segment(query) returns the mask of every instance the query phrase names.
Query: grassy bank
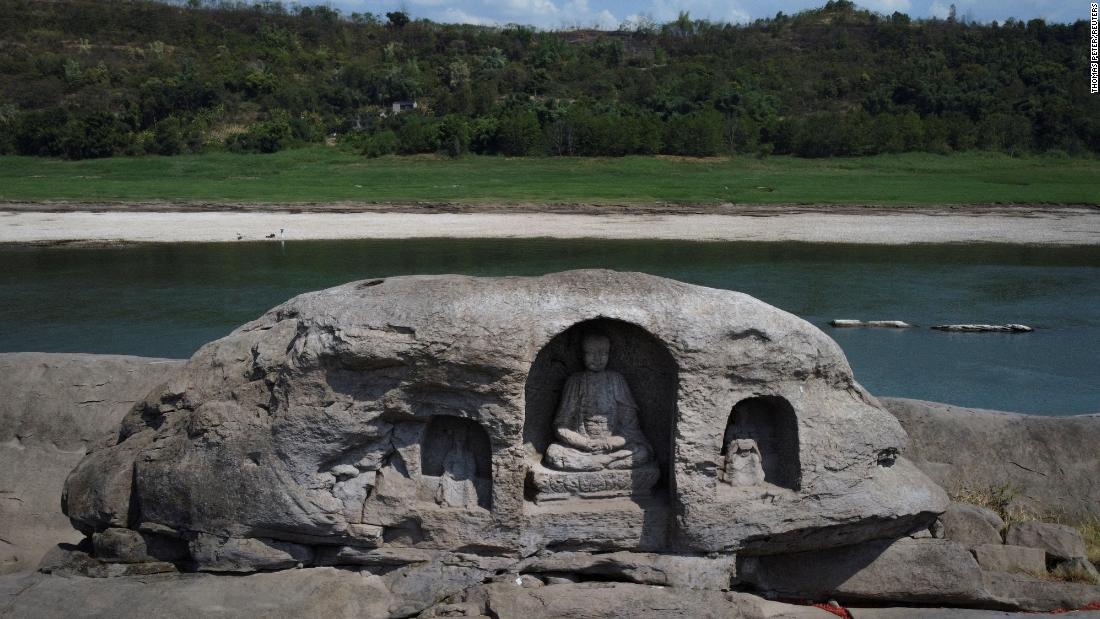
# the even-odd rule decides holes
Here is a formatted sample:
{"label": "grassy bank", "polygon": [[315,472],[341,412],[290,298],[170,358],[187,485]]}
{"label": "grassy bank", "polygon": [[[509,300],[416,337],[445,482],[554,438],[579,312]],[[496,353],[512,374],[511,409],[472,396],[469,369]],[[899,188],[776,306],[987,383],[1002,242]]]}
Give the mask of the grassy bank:
{"label": "grassy bank", "polygon": [[76,161],[0,156],[0,201],[136,201],[149,200],[251,202],[466,202],[702,203],[928,205],[1010,203],[1043,204],[1100,204],[1100,159],[1009,156],[985,153],[950,155],[907,154],[848,159],[746,158],[696,160],[637,157],[607,159],[468,157],[456,160],[425,157],[365,159],[333,148],[315,147],[264,155],[240,155],[219,153],[191,156],[122,158]]}

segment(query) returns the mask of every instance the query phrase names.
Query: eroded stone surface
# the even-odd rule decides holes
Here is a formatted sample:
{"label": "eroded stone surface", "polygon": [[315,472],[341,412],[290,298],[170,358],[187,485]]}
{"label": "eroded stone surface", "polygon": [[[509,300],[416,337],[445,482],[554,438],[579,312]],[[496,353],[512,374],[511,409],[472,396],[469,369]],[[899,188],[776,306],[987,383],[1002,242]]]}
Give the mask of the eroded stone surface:
{"label": "eroded stone surface", "polygon": [[[87,533],[114,527],[157,531],[189,541],[199,569],[273,569],[318,560],[324,547],[411,548],[505,556],[527,555],[543,549],[662,551],[682,554],[792,551],[831,547],[926,528],[947,505],[944,493],[897,454],[906,444],[902,428],[856,383],[837,344],[804,321],[738,293],[704,288],[646,275],[577,270],[535,278],[406,277],[358,282],[298,297],[201,349],[171,381],[136,405],[123,421],[114,443],[91,453],[69,477],[65,500],[69,518]],[[610,339],[607,369],[620,375],[637,403],[638,430],[651,447],[658,479],[650,496],[642,498],[574,498],[540,505],[527,479],[554,440],[553,418],[569,375],[582,370],[581,339],[595,329]],[[736,439],[756,441],[765,483],[733,486],[719,480],[730,424]],[[780,427],[755,411],[786,410]],[[255,543],[286,550],[276,559],[256,550]]]}
{"label": "eroded stone surface", "polygon": [[1014,545],[1041,549],[1046,552],[1049,559],[1060,561],[1075,558],[1084,558],[1086,554],[1086,546],[1079,532],[1072,527],[1060,524],[1039,522],[1024,522],[1011,524],[1006,533],[1006,543]]}
{"label": "eroded stone surface", "polygon": [[116,433],[121,419],[132,406],[173,371],[183,365],[183,361],[109,355],[31,353],[2,353],[0,359],[0,524],[0,574],[34,570],[43,555],[57,543],[77,543],[81,537],[61,511],[59,498],[65,478],[84,455],[87,448],[102,443],[106,435]]}
{"label": "eroded stone surface", "polygon": [[943,525],[943,537],[972,548],[984,544],[1001,544],[1002,540],[1001,532],[1005,526],[1004,521],[994,512],[988,509],[977,506],[953,502],[944,514],[940,517],[940,521]]}
{"label": "eroded stone surface", "polygon": [[1028,509],[1039,515],[1054,510],[1071,518],[1100,518],[1100,485],[1096,473],[1100,468],[1100,414],[1072,416],[1033,415],[965,408],[951,405],[896,398],[881,398],[882,403],[903,425],[911,439],[906,456],[944,487],[986,491],[1009,487],[1018,495],[1013,507]]}
{"label": "eroded stone surface", "polygon": [[984,570],[1037,575],[1044,575],[1047,569],[1045,552],[1040,549],[1009,545],[993,544],[974,546],[973,551],[979,564]]}

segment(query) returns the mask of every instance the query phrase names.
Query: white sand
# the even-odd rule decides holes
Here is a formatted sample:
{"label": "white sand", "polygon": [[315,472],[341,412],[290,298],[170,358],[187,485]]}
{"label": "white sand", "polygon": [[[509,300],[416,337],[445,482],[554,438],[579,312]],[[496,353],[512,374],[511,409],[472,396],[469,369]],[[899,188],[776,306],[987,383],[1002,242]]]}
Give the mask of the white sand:
{"label": "white sand", "polygon": [[386,213],[188,212],[0,212],[0,242],[101,241],[161,242],[202,241],[237,241],[238,232],[246,240],[263,240],[266,235],[285,229],[284,239],[382,239],[443,237],[466,238],[574,238],[790,241],[890,244],[933,242],[980,242],[1075,245],[1100,245],[1100,210],[1066,208],[971,214],[937,211],[874,212],[864,213],[793,212],[766,216],[734,215],[602,215],[534,213],[456,213],[434,214]]}

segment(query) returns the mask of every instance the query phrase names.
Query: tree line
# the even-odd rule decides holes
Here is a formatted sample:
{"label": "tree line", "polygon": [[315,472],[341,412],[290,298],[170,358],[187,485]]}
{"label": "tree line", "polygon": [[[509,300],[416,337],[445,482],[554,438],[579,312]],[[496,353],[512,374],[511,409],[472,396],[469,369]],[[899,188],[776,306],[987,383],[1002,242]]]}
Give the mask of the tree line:
{"label": "tree line", "polygon": [[[912,20],[904,14],[880,15],[834,0],[817,9],[735,25],[693,19],[686,13],[663,25],[640,18],[611,33],[589,30],[542,31],[519,25],[499,27],[438,24],[400,12],[343,14],[331,8],[205,0],[171,4],[149,0],[68,1],[0,0],[0,153],[78,158],[149,154],[170,155],[225,149],[241,152],[273,152],[295,145],[333,141],[372,156],[421,153],[575,156],[773,154],[820,157],[919,151],[939,153],[979,149],[1018,153],[1057,151],[1076,155],[1100,152],[1100,98],[1088,95],[1088,23],[1048,24],[1041,20],[978,24],[955,19]],[[393,102],[416,101],[417,109],[394,113]]]}

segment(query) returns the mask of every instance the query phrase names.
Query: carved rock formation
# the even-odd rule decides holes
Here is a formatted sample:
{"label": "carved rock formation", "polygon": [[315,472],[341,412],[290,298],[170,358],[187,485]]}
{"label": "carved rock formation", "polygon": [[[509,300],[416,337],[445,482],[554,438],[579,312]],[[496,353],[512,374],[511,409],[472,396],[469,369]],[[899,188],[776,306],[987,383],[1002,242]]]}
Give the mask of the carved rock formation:
{"label": "carved rock formation", "polygon": [[[470,553],[479,556],[524,557],[543,551],[647,551],[685,555],[802,552],[903,535],[929,526],[947,506],[946,494],[899,454],[907,439],[899,424],[856,381],[839,347],[815,326],[745,295],[634,273],[576,271],[537,277],[414,276],[356,282],[299,296],[199,350],[171,379],[133,407],[110,444],[88,454],[65,483],[64,511],[86,535],[127,528],[190,554],[185,563],[196,569],[242,571],[377,561],[393,550]],[[652,449],[658,480],[648,496],[573,496],[543,504],[535,501],[530,477],[551,443],[553,418],[566,378],[581,369],[580,342],[594,328],[611,341],[609,367],[624,378],[637,403],[638,424]],[[760,472],[738,469],[727,479],[727,459],[739,455]]]}

